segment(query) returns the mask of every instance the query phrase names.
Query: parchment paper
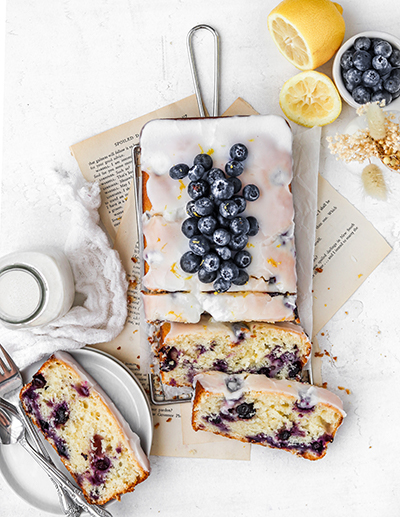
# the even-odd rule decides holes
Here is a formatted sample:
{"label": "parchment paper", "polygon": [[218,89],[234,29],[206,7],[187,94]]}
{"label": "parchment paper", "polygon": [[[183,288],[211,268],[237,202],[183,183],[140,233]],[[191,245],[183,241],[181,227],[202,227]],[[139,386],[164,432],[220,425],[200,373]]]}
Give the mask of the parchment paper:
{"label": "parchment paper", "polygon": [[[301,130],[296,125],[294,139],[294,178],[292,186],[295,202],[295,212],[299,311],[302,324],[317,345],[316,335],[342,305],[390,251],[390,247],[366,219],[344,198],[339,195],[319,174],[320,128]],[[141,370],[141,356],[144,352],[140,332],[140,268],[134,191],[121,172],[121,162],[132,177],[131,149],[137,143],[142,125],[153,118],[173,118],[199,116],[195,95],[183,100],[93,137],[71,147],[71,151],[77,160],[82,173],[87,180],[100,182],[104,203],[101,213],[102,221],[113,239],[129,279],[129,316],[123,332],[112,342],[95,346],[125,362],[148,390],[147,377]],[[250,446],[203,432],[193,432],[190,423],[190,403],[167,406],[152,407],[155,429],[151,454],[169,456],[250,459]],[[224,116],[258,114],[247,102],[238,98]],[[317,359],[314,366],[314,383],[323,384]],[[342,271],[348,271],[345,283]]]}

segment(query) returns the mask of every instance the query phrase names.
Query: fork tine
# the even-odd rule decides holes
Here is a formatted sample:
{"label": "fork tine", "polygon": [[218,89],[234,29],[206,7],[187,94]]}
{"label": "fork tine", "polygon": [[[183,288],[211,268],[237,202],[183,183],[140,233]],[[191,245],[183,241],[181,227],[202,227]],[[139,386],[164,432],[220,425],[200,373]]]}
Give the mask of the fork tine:
{"label": "fork tine", "polygon": [[0,365],[5,373],[5,371],[10,371],[11,373],[15,373],[19,370],[9,354],[6,351],[2,345],[0,343],[0,349],[5,359],[8,364],[8,369],[4,367],[6,366],[0,356]]}

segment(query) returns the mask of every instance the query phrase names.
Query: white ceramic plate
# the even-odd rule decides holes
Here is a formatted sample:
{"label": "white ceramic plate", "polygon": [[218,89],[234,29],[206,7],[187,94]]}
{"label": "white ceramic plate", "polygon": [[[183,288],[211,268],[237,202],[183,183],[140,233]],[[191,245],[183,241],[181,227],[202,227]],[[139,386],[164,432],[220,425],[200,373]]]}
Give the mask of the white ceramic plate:
{"label": "white ceramic plate", "polygon": [[[105,353],[91,348],[84,348],[75,351],[69,352],[98,383],[113,401],[133,430],[140,438],[143,450],[149,455],[152,441],[153,425],[150,404],[142,387],[131,372],[126,368],[124,364]],[[16,493],[31,505],[41,510],[56,514],[63,515],[54,486],[46,474],[20,445],[0,447],[0,470],[5,480]],[[73,480],[53,449],[47,442],[43,440],[54,462],[67,476],[72,482]],[[44,360],[26,368],[22,373],[25,382],[29,382],[34,374],[44,362]],[[112,504],[111,500],[106,506]],[[129,493],[123,497],[129,497]]]}

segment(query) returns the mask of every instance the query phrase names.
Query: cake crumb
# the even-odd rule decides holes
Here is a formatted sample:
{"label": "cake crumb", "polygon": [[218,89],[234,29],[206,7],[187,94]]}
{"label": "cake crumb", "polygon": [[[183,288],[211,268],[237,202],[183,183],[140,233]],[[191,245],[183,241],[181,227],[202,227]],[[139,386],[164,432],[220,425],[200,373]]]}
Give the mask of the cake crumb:
{"label": "cake crumb", "polygon": [[323,272],[323,268],[317,267],[316,266],[315,271],[318,273],[322,273]]}
{"label": "cake crumb", "polygon": [[156,429],[160,426],[160,424],[158,421],[154,426],[155,430]]}
{"label": "cake crumb", "polygon": [[167,422],[171,422],[172,420],[172,418],[170,417],[165,421]]}

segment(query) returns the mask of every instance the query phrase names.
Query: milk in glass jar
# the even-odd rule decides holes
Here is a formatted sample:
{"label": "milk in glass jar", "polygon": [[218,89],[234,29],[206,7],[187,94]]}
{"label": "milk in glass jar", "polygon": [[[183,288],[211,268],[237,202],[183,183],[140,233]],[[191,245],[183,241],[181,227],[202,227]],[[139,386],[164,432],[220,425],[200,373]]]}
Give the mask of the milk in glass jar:
{"label": "milk in glass jar", "polygon": [[68,260],[63,252],[54,248],[45,248],[40,250],[36,250],[15,252],[0,258],[0,322],[6,326],[20,328],[38,326],[43,326],[66,314],[70,309],[74,301],[75,289],[73,274]]}

